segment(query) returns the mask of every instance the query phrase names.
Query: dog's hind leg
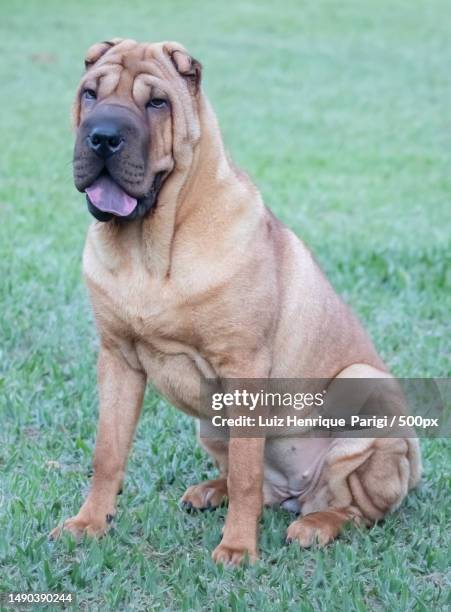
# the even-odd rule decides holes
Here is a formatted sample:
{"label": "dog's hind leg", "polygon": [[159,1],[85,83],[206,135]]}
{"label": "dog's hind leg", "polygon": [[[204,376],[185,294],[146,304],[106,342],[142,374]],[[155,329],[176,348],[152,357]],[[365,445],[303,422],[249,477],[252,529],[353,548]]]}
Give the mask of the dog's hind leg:
{"label": "dog's hind leg", "polygon": [[[351,521],[370,525],[379,520],[399,506],[410,488],[417,480],[415,473],[418,467],[415,463],[418,457],[418,441],[414,439],[363,439],[341,440],[333,448],[325,463],[322,490],[304,503],[302,510],[303,516],[290,525],[287,532],[287,541],[298,541],[302,547],[310,547],[314,542],[324,545],[336,538],[346,523]],[[355,447],[353,453],[349,443]],[[356,448],[360,441],[361,449]]]}
{"label": "dog's hind leg", "polygon": [[215,508],[223,504],[227,498],[228,449],[228,445],[227,441],[219,440],[215,440],[199,436],[200,443],[210,455],[213,459],[220,472],[220,476],[218,479],[210,480],[188,487],[181,499],[182,507],[188,510],[195,509],[202,510]]}
{"label": "dog's hind leg", "polygon": [[[315,542],[324,545],[336,538],[346,523],[351,521],[371,525],[399,507],[409,490],[417,484],[420,478],[421,466],[419,444],[417,438],[350,438],[335,440],[327,454],[318,486],[308,499],[301,500],[303,516],[290,525],[287,532],[287,541],[297,541],[302,547],[308,547]],[[353,366],[345,371],[349,378],[360,376],[368,378],[375,373],[369,366]],[[389,375],[381,373],[381,377]]]}

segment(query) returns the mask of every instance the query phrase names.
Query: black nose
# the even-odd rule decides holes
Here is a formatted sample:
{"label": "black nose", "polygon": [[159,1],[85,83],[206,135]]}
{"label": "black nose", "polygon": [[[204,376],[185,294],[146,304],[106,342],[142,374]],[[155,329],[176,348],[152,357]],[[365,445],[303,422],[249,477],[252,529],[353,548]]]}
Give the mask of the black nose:
{"label": "black nose", "polygon": [[106,158],[118,152],[122,147],[124,140],[118,128],[115,125],[109,124],[99,125],[95,126],[91,131],[87,139],[89,147],[98,155],[103,158]]}

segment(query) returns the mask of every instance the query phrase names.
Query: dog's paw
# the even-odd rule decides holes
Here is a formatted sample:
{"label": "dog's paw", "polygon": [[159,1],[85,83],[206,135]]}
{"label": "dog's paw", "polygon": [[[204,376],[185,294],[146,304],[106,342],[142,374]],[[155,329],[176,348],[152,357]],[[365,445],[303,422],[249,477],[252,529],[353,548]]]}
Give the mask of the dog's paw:
{"label": "dog's paw", "polygon": [[299,543],[301,547],[307,548],[312,546],[314,543],[318,543],[319,545],[324,546],[332,539],[326,530],[322,527],[310,525],[302,519],[298,519],[290,524],[287,530],[286,538],[286,542],[290,544],[295,541]]}
{"label": "dog's paw", "polygon": [[183,508],[188,510],[195,509],[200,510],[213,509],[222,505],[227,500],[227,482],[225,478],[224,479],[220,479],[208,481],[195,485],[189,487],[181,498],[181,504]]}
{"label": "dog's paw", "polygon": [[321,546],[325,546],[337,537],[346,522],[353,521],[357,524],[359,523],[359,517],[356,512],[350,509],[331,509],[331,510],[312,513],[298,519],[291,523],[287,530],[286,540],[287,544],[296,541],[304,548],[308,548],[316,543]]}
{"label": "dog's paw", "polygon": [[99,538],[106,534],[114,517],[110,514],[106,514],[104,518],[99,518],[95,519],[92,517],[85,519],[78,515],[67,520],[63,524],[58,526],[50,532],[49,539],[54,540],[56,539],[64,532],[70,533],[75,539],[80,540],[85,535],[95,538]]}
{"label": "dog's paw", "polygon": [[256,551],[250,551],[242,547],[233,547],[220,543],[214,550],[212,553],[212,557],[215,563],[233,566],[239,566],[242,562],[247,561],[252,564],[256,562],[258,558]]}

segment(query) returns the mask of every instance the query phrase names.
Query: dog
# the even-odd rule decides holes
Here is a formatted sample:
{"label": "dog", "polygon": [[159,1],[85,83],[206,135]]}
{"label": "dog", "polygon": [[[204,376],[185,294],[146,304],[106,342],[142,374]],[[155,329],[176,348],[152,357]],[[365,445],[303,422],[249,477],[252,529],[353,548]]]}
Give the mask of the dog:
{"label": "dog", "polygon": [[[202,401],[199,381],[217,379],[323,378],[333,383],[342,379],[388,378],[390,374],[357,318],[337,295],[304,244],[266,208],[257,188],[226,154],[215,114],[201,87],[201,65],[177,42],[142,44],[132,40],[117,39],[93,45],[88,51],[73,110],[76,139],[74,154],[74,181],[77,189],[85,194],[89,210],[96,220],[89,228],[83,258],[83,268],[100,341],[98,364],[99,420],[90,491],[78,514],[53,531],[54,538],[64,529],[75,535],[105,535],[116,512],[116,496],[121,489],[128,455],[148,380],[176,407],[204,423],[209,419]],[[374,523],[399,506],[409,490],[420,481],[421,463],[418,441],[413,438],[277,438],[231,436],[225,441],[205,435],[199,439],[220,470],[217,479],[190,486],[181,499],[188,509],[215,508],[228,499],[228,510],[221,541],[211,555],[216,562],[235,565],[258,558],[257,529],[262,506],[294,501],[302,514],[288,527],[287,539],[306,547],[318,542],[323,546],[335,538],[347,522]]]}

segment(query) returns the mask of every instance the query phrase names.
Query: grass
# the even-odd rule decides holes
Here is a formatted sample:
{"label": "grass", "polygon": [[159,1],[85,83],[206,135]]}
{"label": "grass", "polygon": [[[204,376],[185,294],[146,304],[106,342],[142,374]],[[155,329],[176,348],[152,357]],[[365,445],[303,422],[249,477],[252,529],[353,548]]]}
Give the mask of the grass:
{"label": "grass", "polygon": [[72,185],[69,107],[82,67],[83,54],[91,43],[121,34],[145,40],[180,39],[204,64],[204,86],[217,110],[227,144],[237,162],[251,173],[272,209],[312,247],[331,280],[364,320],[380,351],[397,376],[449,376],[450,242],[451,135],[450,114],[451,15],[447,0],[340,2],[208,2],[95,1],[1,0],[0,77],[2,88],[0,171],[0,417],[0,591],[75,591],[78,610],[169,610],[445,610],[449,604],[449,443],[443,440],[423,441],[425,473],[421,487],[384,523],[366,531],[352,529],[327,549],[304,551],[282,545],[284,531],[292,517],[282,511],[265,511],[262,522],[261,561],[255,567],[232,570],[214,566],[209,555],[219,538],[225,511],[188,516],[178,509],[178,500],[187,485],[214,474],[211,464],[195,444],[193,423],[149,390],[130,461],[115,533],[99,542],[46,541],[52,526],[77,511],[87,484],[96,424],[95,355],[96,341],[80,271],[81,250],[89,219],[83,200]]}

